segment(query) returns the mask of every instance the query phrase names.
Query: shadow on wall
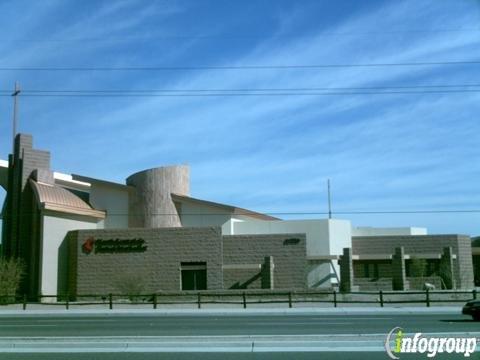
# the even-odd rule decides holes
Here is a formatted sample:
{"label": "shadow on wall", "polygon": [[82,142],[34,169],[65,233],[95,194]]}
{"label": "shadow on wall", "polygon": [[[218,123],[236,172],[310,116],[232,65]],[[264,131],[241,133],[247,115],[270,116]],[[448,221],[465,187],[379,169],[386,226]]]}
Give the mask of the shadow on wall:
{"label": "shadow on wall", "polygon": [[[2,215],[3,215],[6,210],[6,201],[5,203],[6,196],[6,192],[4,188],[0,186],[0,211]],[[1,241],[0,246],[0,256],[2,256],[2,244],[4,240],[3,239],[3,219],[2,221],[3,216],[0,216],[0,237]]]}
{"label": "shadow on wall", "polygon": [[237,282],[228,289],[247,289],[249,285],[260,279],[261,281],[262,273],[263,272],[259,272],[259,273],[255,275],[243,283]]}
{"label": "shadow on wall", "polygon": [[[65,295],[69,292],[68,283],[68,253],[68,234],[62,242],[58,250],[58,255],[57,259],[58,263],[57,284],[57,295]],[[46,295],[52,295],[51,293]]]}
{"label": "shadow on wall", "polygon": [[329,274],[320,279],[316,282],[310,285],[311,288],[318,288],[325,284],[326,282],[330,288],[331,281],[332,279],[336,279],[334,275],[333,274]]}

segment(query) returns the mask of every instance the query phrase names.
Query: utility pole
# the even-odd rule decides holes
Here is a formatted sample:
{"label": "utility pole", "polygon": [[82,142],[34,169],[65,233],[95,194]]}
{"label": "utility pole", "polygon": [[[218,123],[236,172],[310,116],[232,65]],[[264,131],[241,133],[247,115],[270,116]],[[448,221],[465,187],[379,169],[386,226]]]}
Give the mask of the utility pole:
{"label": "utility pole", "polygon": [[331,194],[330,179],[327,179],[327,183],[328,199],[328,216],[330,220],[332,218],[331,203]]}
{"label": "utility pole", "polygon": [[12,129],[13,135],[13,150],[12,155],[15,151],[15,139],[17,131],[17,124],[18,104],[18,96],[21,92],[20,87],[18,82],[16,82],[14,91],[11,96],[14,97],[13,121],[13,131]]}

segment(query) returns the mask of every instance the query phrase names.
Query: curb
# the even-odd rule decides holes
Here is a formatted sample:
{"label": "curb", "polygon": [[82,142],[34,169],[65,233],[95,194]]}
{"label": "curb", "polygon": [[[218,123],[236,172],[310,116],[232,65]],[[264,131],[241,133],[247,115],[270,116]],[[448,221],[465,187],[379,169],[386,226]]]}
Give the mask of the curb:
{"label": "curb", "polygon": [[[318,352],[326,351],[331,352],[361,352],[365,351],[374,352],[384,351],[385,334],[357,335],[345,335],[341,336],[334,334],[329,335],[288,335],[282,336],[260,335],[250,336],[246,335],[230,336],[197,336],[131,337],[74,337],[4,338],[0,339],[0,353],[76,353],[109,352],[171,352],[182,353],[195,352],[199,353],[224,352]],[[480,332],[467,333],[440,333],[444,336],[452,335],[473,336],[480,337]],[[439,335],[433,333],[429,334],[425,336]]]}
{"label": "curb", "polygon": [[224,337],[220,336],[204,337],[166,337],[124,338],[120,337],[104,338],[100,337],[90,338],[7,338],[0,340],[0,353],[49,353],[106,352],[175,352],[179,353],[196,352],[202,353],[211,352],[301,352],[338,351],[383,351],[382,337],[347,337],[341,340],[332,336],[308,336],[238,336]]}

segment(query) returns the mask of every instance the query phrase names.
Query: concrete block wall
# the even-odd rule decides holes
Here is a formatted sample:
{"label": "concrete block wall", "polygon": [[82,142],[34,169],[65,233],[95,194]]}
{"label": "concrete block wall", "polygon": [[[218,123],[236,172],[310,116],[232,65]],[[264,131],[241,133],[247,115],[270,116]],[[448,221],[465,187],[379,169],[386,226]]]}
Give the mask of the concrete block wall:
{"label": "concrete block wall", "polygon": [[[305,234],[272,234],[270,235],[231,235],[223,237],[223,261],[225,265],[234,264],[264,264],[266,256],[273,256],[273,283],[275,289],[306,289],[307,282],[306,239]],[[242,270],[230,270],[224,274],[224,287],[227,289],[232,287],[236,282],[243,283],[247,282],[255,272]],[[258,282],[254,282],[253,287],[259,287]]]}
{"label": "concrete block wall", "polygon": [[223,283],[225,289],[262,289],[262,273],[260,269],[223,269]]}
{"label": "concrete block wall", "polygon": [[375,263],[378,268],[379,277],[390,278],[392,277],[392,270],[390,261],[387,263],[383,261],[377,261],[373,260],[369,261],[362,261],[354,260],[353,262],[354,280],[356,284],[357,279],[366,278],[365,273],[365,263],[369,264],[371,270],[368,279],[374,279],[372,267]]}
{"label": "concrete block wall", "polygon": [[391,277],[382,278],[382,277],[377,279],[369,278],[355,278],[354,281],[355,286],[358,287],[359,291],[377,291],[381,290],[386,291],[392,291],[392,281]]}
{"label": "concrete block wall", "polygon": [[425,283],[429,283],[434,285],[436,290],[441,290],[442,288],[442,281],[440,277],[438,276],[430,276],[428,277],[407,277],[407,281],[410,290],[424,290],[424,287]]}
{"label": "concrete block wall", "polygon": [[340,258],[339,262],[340,266],[340,291],[345,292],[352,292],[354,289],[354,274],[353,270],[352,249],[350,248],[344,248],[343,253]]}
{"label": "concrete block wall", "polygon": [[352,237],[352,244],[353,254],[357,255],[378,254],[393,254],[396,247],[404,247],[405,254],[414,255],[421,257],[421,254],[442,254],[445,247],[452,247],[452,252],[458,257],[454,261],[454,268],[455,282],[458,288],[469,289],[473,287],[473,272],[471,242],[470,237],[463,235],[412,235],[408,236],[383,236],[375,237],[369,236],[363,237]]}
{"label": "concrete block wall", "polygon": [[[236,288],[235,284],[247,284],[246,288],[260,289],[264,287],[263,271],[273,268],[273,280],[274,288],[294,289],[304,289],[306,285],[306,240],[304,234],[258,235],[238,235],[222,237],[220,227],[196,228],[119,229],[81,230],[69,232],[65,241],[68,243],[69,265],[68,274],[68,292],[73,295],[119,293],[118,283],[133,276],[144,278],[144,293],[151,293],[161,291],[179,291],[181,287],[181,277],[180,266],[182,262],[207,262],[207,290]],[[89,239],[131,239],[143,238],[148,250],[138,253],[92,253],[87,254],[82,251],[82,245]],[[262,269],[223,269],[222,264],[250,265],[254,264],[263,265]],[[265,268],[265,261],[268,256],[273,264]]]}
{"label": "concrete block wall", "polygon": [[392,266],[391,264],[392,272],[392,286],[393,290],[409,290],[409,285],[406,278],[406,273],[405,254],[404,247],[396,247],[394,253],[392,257]]}
{"label": "concrete block wall", "polygon": [[274,287],[274,261],[272,256],[269,256],[265,257],[261,272],[262,276],[262,288],[267,289],[273,289]]}
{"label": "concrete block wall", "polygon": [[[221,231],[219,227],[208,227],[206,228],[190,228],[124,229],[80,230],[69,234],[71,248],[69,252],[72,256],[69,261],[70,294],[102,294],[119,292],[117,283],[140,277],[144,280],[144,292],[149,293],[161,291],[181,291],[181,274],[180,267],[182,262],[206,262],[207,270],[207,289],[223,289],[222,250]],[[141,238],[145,240],[147,251],[138,253],[94,253],[86,254],[82,252],[82,246],[88,238],[99,239],[128,239]]]}
{"label": "concrete block wall", "polygon": [[474,286],[473,261],[472,252],[471,237],[463,235],[457,235],[457,248],[453,247],[453,253],[457,255],[457,257],[454,261],[454,272],[456,269],[457,273],[455,275],[457,287],[464,288],[470,288]]}

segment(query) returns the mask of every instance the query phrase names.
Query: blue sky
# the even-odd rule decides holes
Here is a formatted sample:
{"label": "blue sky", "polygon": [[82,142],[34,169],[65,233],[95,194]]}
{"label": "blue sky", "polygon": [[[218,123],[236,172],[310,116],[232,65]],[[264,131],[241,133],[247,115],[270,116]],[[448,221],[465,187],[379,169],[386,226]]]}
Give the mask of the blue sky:
{"label": "blue sky", "polygon": [[[20,97],[20,131],[34,135],[35,147],[52,151],[52,169],[122,182],[129,175],[142,169],[183,162],[191,166],[192,196],[271,213],[326,212],[327,206],[326,178],[331,178],[333,211],[461,210],[480,209],[479,91],[461,93],[299,96],[149,97]],[[352,1],[220,1],[3,1],[0,5],[0,67],[211,67],[478,61],[480,57],[480,2],[472,0]],[[9,90],[17,79],[24,90],[264,89],[385,87],[480,84],[480,64],[443,65],[422,66],[352,67],[284,69],[204,69],[172,71],[0,71],[0,90]],[[427,226],[431,233],[453,233],[480,234],[480,213],[340,215],[335,217],[351,219],[354,225],[383,226]],[[0,96],[0,158],[6,159],[11,147],[12,99]],[[296,217],[325,217],[320,214]]]}

